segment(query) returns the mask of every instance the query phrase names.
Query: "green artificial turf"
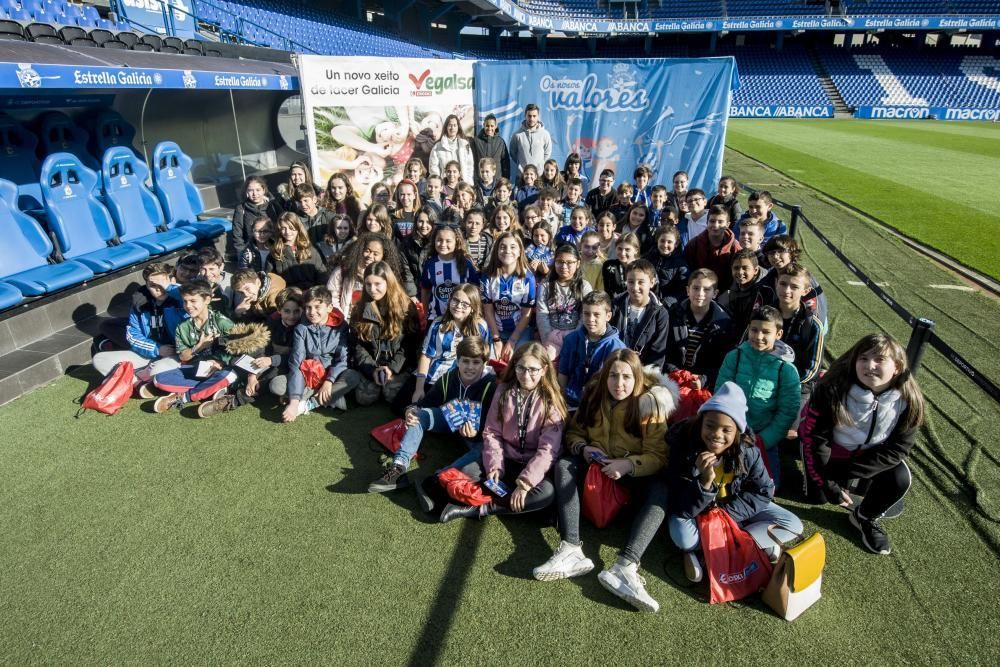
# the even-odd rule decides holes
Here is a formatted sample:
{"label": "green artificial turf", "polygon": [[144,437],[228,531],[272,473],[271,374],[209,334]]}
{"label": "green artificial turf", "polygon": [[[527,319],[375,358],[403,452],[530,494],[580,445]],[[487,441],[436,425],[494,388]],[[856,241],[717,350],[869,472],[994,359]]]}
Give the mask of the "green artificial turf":
{"label": "green artificial turf", "polygon": [[1000,280],[1000,214],[995,197],[1000,188],[1000,130],[996,124],[983,123],[799,120],[735,120],[728,123],[727,146],[756,158],[806,184],[849,203],[906,234],[994,278]]}
{"label": "green artificial turf", "polygon": [[[530,569],[547,559],[559,536],[541,516],[438,524],[420,512],[409,490],[383,496],[364,493],[381,469],[366,432],[390,417],[384,408],[355,408],[339,416],[321,411],[289,425],[278,424],[278,407],[268,401],[205,421],[191,413],[150,414],[150,401],[132,401],[118,416],[72,415],[92,376],[79,371],[0,409],[0,620],[0,659],[6,664],[292,663],[371,664],[795,664],[992,664],[1000,648],[1000,623],[993,586],[1000,576],[999,408],[939,356],[930,351],[918,377],[928,397],[930,420],[911,459],[915,479],[904,516],[886,523],[895,544],[892,556],[878,558],[863,551],[844,511],[781,499],[828,541],[822,600],[792,624],[775,617],[757,601],[709,607],[702,587],[688,587],[665,531],[657,537],[642,563],[649,591],[662,605],[659,615],[638,614],[604,591],[593,574],[571,581],[543,583],[530,580]],[[983,295],[929,287],[959,281],[888,234],[760,164],[730,152],[726,170],[789,201],[802,203],[811,219],[909,310],[938,320],[938,333],[994,378],[1000,376],[995,328],[1000,316],[998,302]],[[804,258],[830,297],[828,356],[841,353],[863,334],[881,329],[905,339],[907,327],[804,229]],[[620,522],[600,532],[584,524],[585,552],[609,565],[629,528]],[[456,448],[433,439],[423,469],[430,470],[460,453]]]}

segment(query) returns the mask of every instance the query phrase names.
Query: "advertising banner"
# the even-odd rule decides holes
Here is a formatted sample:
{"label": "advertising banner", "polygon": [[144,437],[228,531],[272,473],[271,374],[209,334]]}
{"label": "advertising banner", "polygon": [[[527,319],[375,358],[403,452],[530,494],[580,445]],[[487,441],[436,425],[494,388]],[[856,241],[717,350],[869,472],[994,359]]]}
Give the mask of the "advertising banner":
{"label": "advertising banner", "polygon": [[[135,67],[78,66],[24,63],[0,63],[0,87],[10,89],[113,89],[134,88],[206,90],[244,89],[249,90],[296,90],[298,83],[295,76],[209,71],[160,69]],[[191,59],[192,64],[197,64],[197,59]]]}
{"label": "advertising banner", "polygon": [[855,109],[854,117],[866,119],[919,120],[923,119],[957,121],[988,121],[995,122],[1000,120],[1000,109],[950,108],[946,107],[910,106],[860,106]]}
{"label": "advertising banner", "polygon": [[480,120],[492,112],[498,119],[499,133],[508,143],[521,125],[527,103],[539,105],[542,124],[552,138],[551,154],[561,169],[568,154],[575,152],[581,155],[584,175],[593,186],[604,168],[614,169],[618,181],[631,181],[635,166],[646,163],[654,172],[652,183],[671,183],[672,172],[683,169],[689,172],[691,186],[714,191],[721,173],[727,120],[737,76],[733,57],[692,59],[568,60],[485,61],[476,62],[476,109]]}
{"label": "advertising banner", "polygon": [[834,118],[834,107],[829,105],[743,105],[733,104],[730,109],[729,118]]}
{"label": "advertising banner", "polygon": [[351,57],[301,56],[299,61],[301,90],[304,102],[314,179],[322,185],[336,172],[346,172],[359,199],[365,205],[369,204],[372,185],[381,182],[394,184],[402,180],[405,163],[412,157],[423,159],[425,166],[432,147],[441,137],[445,121],[451,114],[456,116],[465,136],[470,137],[474,127],[473,100],[473,61],[458,61]]}
{"label": "advertising banner", "polygon": [[128,20],[141,28],[154,31],[161,35],[171,34],[184,39],[195,37],[196,29],[193,16],[191,0],[119,0],[119,6]]}

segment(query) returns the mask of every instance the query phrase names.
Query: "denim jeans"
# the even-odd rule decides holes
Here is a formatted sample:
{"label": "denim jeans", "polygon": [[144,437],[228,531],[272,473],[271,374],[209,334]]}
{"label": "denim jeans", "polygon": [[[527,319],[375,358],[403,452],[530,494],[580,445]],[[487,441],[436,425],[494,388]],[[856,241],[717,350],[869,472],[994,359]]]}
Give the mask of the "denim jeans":
{"label": "denim jeans", "polygon": [[[418,423],[412,426],[408,426],[401,441],[400,446],[394,457],[394,463],[407,467],[418,451],[426,432],[441,433],[452,433],[451,429],[441,408],[419,408],[417,411]],[[461,468],[481,458],[481,442],[469,440],[462,438],[469,450],[455,461],[436,472],[449,468]]]}
{"label": "denim jeans", "polygon": [[[768,535],[767,530],[770,525],[776,525],[780,528],[774,532],[785,542],[802,533],[803,527],[801,520],[790,511],[771,502],[765,509],[746,520],[739,523],[740,527],[750,533],[757,544],[772,558],[778,556],[778,544]],[[677,547],[686,552],[697,550],[700,546],[700,535],[696,519],[671,515],[668,520],[668,527],[671,539]],[[788,535],[789,532],[796,535]]]}
{"label": "denim jeans", "polygon": [[[626,545],[618,555],[638,564],[644,552],[651,542],[665,518],[667,502],[667,485],[661,474],[647,477],[625,477],[617,481],[630,487],[632,503],[641,504],[637,514],[634,519]],[[590,464],[580,456],[572,455],[558,459],[555,466],[555,482],[561,538],[571,544],[577,545],[581,543],[579,532],[581,506],[579,498],[580,489]]]}

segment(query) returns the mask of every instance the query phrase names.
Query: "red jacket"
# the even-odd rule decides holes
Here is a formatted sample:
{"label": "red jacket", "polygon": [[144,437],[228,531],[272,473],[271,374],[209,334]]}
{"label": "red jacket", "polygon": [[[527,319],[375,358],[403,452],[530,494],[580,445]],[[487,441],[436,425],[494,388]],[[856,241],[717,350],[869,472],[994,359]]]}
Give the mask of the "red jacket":
{"label": "red jacket", "polygon": [[730,287],[732,281],[731,264],[734,255],[742,249],[740,244],[731,230],[727,229],[725,233],[725,239],[722,245],[713,248],[707,230],[689,241],[685,249],[685,255],[687,259],[690,273],[704,267],[715,272],[718,278],[718,290],[721,294]]}

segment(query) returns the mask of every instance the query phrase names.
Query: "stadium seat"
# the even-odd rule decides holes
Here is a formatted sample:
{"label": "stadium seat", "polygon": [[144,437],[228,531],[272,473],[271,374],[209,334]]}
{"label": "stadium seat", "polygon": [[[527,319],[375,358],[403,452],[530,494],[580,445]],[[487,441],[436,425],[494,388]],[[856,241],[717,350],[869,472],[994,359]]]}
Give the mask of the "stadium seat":
{"label": "stadium seat", "polygon": [[59,152],[48,156],[42,165],[41,174],[42,192],[50,229],[55,235],[60,252],[65,259],[75,259],[97,273],[113,271],[149,258],[149,252],[136,244],[118,242],[111,216],[98,200],[95,191],[99,177],[71,153]]}
{"label": "stadium seat", "polygon": [[31,23],[25,27],[25,32],[31,41],[40,43],[59,44],[63,44],[64,42],[54,27],[46,23]]}
{"label": "stadium seat", "polygon": [[64,26],[59,30],[59,34],[65,43],[71,44],[73,39],[87,38],[88,34],[85,30],[77,26]]}
{"label": "stadium seat", "polygon": [[158,35],[150,34],[145,34],[140,37],[139,42],[147,45],[153,48],[154,51],[160,51],[162,47],[163,41]]}
{"label": "stadium seat", "polygon": [[76,156],[90,169],[95,170],[99,169],[99,161],[87,151],[88,134],[81,128],[74,123],[72,119],[63,112],[53,111],[44,114],[37,120],[42,148],[45,154],[50,154],[58,152],[67,152]]}
{"label": "stadium seat", "polygon": [[0,20],[0,39],[6,39],[24,41],[25,37],[24,30],[20,23],[14,20]]}
{"label": "stadium seat", "polygon": [[108,149],[118,146],[124,146],[134,151],[133,144],[136,132],[134,127],[126,121],[122,115],[116,111],[110,109],[106,109],[99,112],[94,120],[91,134],[89,147],[91,154],[96,157],[103,156]]}
{"label": "stadium seat", "polygon": [[0,113],[0,178],[13,182],[18,188],[17,208],[24,211],[36,211],[42,209],[42,194],[39,182],[39,164],[35,154],[38,141],[35,135],[25,129],[16,121],[8,115]]}
{"label": "stadium seat", "polygon": [[128,46],[123,42],[116,39],[110,39],[105,41],[100,44],[102,48],[120,50],[127,50]]}
{"label": "stadium seat", "polygon": [[89,37],[99,45],[103,45],[107,41],[114,39],[114,34],[109,30],[101,28],[95,28],[89,32]]}
{"label": "stadium seat", "polygon": [[151,167],[153,176],[153,189],[162,207],[169,228],[182,228],[195,234],[200,238],[212,237],[230,231],[233,223],[229,220],[217,218],[199,221],[198,217],[204,210],[204,204],[200,194],[191,177],[192,160],[180,148],[175,142],[167,141],[158,144],[154,150]]}
{"label": "stadium seat", "polygon": [[144,183],[150,172],[145,164],[141,162],[129,148],[118,146],[106,150],[102,163],[102,185],[107,208],[114,222],[120,240],[138,245],[153,254],[160,254],[194,244],[198,240],[195,236],[179,228],[167,229],[161,208],[155,196]]}
{"label": "stadium seat", "polygon": [[4,310],[19,304],[23,299],[24,297],[16,287],[4,283],[0,283],[0,310]]}
{"label": "stadium seat", "polygon": [[38,296],[84,282],[94,276],[94,272],[79,262],[68,260],[52,264],[53,244],[35,220],[16,208],[17,186],[9,181],[0,180],[0,233],[5,241],[0,246],[0,280],[17,288],[21,294],[28,296]]}
{"label": "stadium seat", "polygon": [[139,42],[139,35],[134,32],[128,31],[122,31],[117,34],[117,39],[126,44],[127,47],[131,49]]}

